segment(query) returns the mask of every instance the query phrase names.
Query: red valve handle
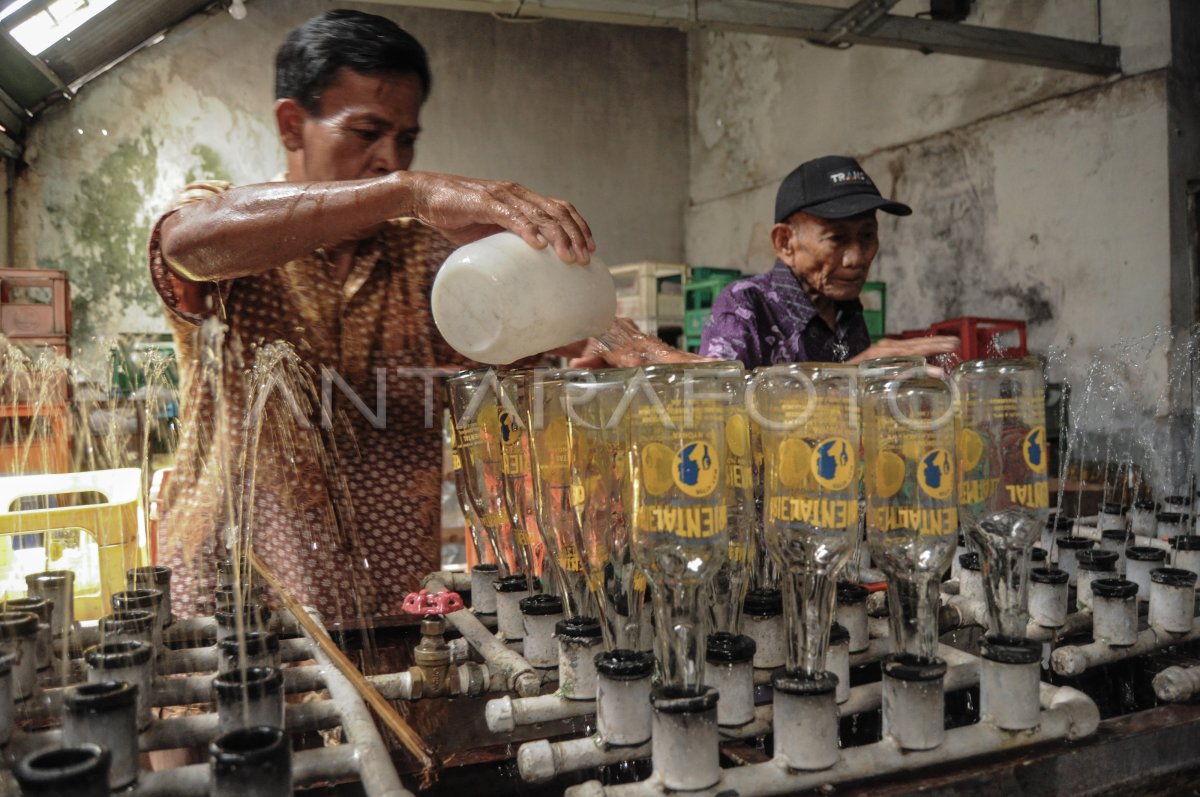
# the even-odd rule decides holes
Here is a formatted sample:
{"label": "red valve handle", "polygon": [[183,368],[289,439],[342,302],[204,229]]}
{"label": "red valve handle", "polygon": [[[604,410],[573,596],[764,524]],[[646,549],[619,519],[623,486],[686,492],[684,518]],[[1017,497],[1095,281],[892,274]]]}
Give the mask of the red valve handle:
{"label": "red valve handle", "polygon": [[404,612],[416,615],[442,615],[464,609],[464,604],[460,595],[452,591],[443,591],[436,593],[431,593],[426,589],[422,589],[418,592],[408,594],[403,601],[402,608]]}

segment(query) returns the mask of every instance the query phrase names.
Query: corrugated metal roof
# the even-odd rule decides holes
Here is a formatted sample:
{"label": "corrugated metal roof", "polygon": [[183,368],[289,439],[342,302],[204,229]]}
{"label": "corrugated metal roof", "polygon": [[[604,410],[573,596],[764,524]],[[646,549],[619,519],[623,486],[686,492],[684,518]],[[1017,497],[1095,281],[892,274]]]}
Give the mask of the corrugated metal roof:
{"label": "corrugated metal roof", "polygon": [[65,83],[69,85],[122,57],[159,33],[212,4],[214,0],[119,0],[64,39],[56,43],[41,54],[41,58]]}
{"label": "corrugated metal roof", "polygon": [[[29,55],[7,32],[8,25],[0,23],[0,94],[0,98],[9,98],[24,112],[13,120],[11,112],[7,121],[18,121],[19,130],[6,125],[5,133],[19,145],[30,114],[35,114],[48,104],[68,94],[66,87],[75,88],[164,31],[202,10],[215,4],[215,0],[119,0],[37,56]],[[11,147],[0,146],[0,154],[10,154]],[[0,8],[9,4],[0,0]]]}

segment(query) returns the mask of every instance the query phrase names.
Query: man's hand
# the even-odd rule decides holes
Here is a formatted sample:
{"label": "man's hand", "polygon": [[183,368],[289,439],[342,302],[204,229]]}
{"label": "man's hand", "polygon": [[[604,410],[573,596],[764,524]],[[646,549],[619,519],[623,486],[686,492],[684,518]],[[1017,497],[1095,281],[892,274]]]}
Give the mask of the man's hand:
{"label": "man's hand", "polygon": [[572,368],[635,367],[656,364],[669,364],[703,362],[711,362],[712,359],[677,349],[658,338],[640,331],[629,318],[617,318],[609,329],[598,337],[587,341],[580,356],[570,362]]}
{"label": "man's hand", "polygon": [[428,172],[407,172],[404,178],[410,182],[414,215],[425,223],[437,229],[455,243],[466,243],[506,229],[518,235],[531,246],[540,249],[550,244],[563,262],[588,263],[595,244],[589,227],[577,210],[568,202],[539,195],[514,182],[485,180]]}
{"label": "man's hand", "polygon": [[882,338],[864,351],[846,362],[854,364],[873,359],[887,357],[907,357],[918,356],[931,357],[956,351],[960,344],[959,338],[954,336],[930,336],[917,338],[903,339]]}

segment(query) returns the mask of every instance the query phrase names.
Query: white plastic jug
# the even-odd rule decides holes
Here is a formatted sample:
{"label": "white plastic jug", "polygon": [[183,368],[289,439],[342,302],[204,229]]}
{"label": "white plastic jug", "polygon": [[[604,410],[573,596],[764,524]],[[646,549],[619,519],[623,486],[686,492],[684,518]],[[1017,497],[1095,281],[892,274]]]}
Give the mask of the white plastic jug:
{"label": "white plastic jug", "polygon": [[489,364],[505,364],[599,334],[610,327],[616,314],[616,293],[611,275],[605,264],[594,255],[587,266],[562,262],[551,246],[538,251],[513,233],[503,232],[460,247],[450,255],[437,274],[432,291],[432,311],[435,323],[447,342],[458,352],[474,360]]}

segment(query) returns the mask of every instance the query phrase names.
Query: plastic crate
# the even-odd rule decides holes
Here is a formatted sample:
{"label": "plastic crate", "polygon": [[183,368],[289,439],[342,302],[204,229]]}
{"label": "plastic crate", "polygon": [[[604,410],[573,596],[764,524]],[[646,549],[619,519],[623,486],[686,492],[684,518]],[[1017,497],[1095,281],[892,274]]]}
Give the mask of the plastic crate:
{"label": "plastic crate", "polygon": [[[145,539],[141,506],[141,469],[120,469],[51,475],[0,477],[0,598],[17,597],[25,594],[25,574],[53,569],[68,569],[75,572],[75,619],[94,620],[107,613],[112,594],[125,589],[125,570],[148,563],[139,542]],[[19,508],[34,498],[47,505],[63,503],[61,497],[98,492],[104,502],[73,506],[27,509]],[[31,536],[40,538],[40,545],[17,547],[15,537],[24,542]]]}
{"label": "plastic crate", "polygon": [[692,278],[684,288],[684,301],[685,305],[683,326],[686,346],[690,352],[698,349],[703,328],[711,314],[711,308],[722,291],[730,284],[743,276],[739,270],[730,269],[694,268],[692,272]]}
{"label": "plastic crate", "polygon": [[863,307],[863,315],[871,341],[877,341],[886,335],[886,284],[882,282],[865,282],[859,297]]}
{"label": "plastic crate", "polygon": [[61,403],[26,405],[0,404],[0,476],[64,473],[69,470],[71,449],[67,406]]}
{"label": "plastic crate", "polygon": [[683,299],[682,290],[687,268],[683,265],[648,261],[610,266],[617,295],[617,316],[640,320],[651,319],[655,326],[683,326]]}
{"label": "plastic crate", "polygon": [[900,338],[912,338],[939,335],[954,335],[960,339],[960,346],[951,358],[959,361],[987,358],[1023,357],[1028,353],[1026,323],[1020,320],[987,318],[967,316],[935,323],[926,329],[907,330],[899,334]]}
{"label": "plastic crate", "polygon": [[0,269],[0,332],[11,338],[69,336],[71,331],[70,293],[66,271],[48,269]]}

